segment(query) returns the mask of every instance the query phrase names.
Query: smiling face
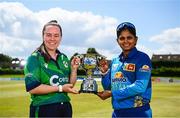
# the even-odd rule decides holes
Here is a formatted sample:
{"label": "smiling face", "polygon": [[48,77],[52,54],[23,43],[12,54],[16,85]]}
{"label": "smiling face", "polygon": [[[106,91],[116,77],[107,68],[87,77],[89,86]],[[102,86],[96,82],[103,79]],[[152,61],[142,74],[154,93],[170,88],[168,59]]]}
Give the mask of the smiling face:
{"label": "smiling face", "polygon": [[131,33],[130,33],[128,29],[124,30],[123,30],[119,36],[117,40],[118,42],[118,43],[122,49],[124,54],[127,55],[136,45],[137,41],[137,37],[136,37]]}
{"label": "smiling face", "polygon": [[46,26],[46,27],[44,31],[43,40],[46,48],[48,52],[51,51],[56,51],[56,50],[58,47],[61,41],[62,37],[59,27],[54,25],[50,25]]}

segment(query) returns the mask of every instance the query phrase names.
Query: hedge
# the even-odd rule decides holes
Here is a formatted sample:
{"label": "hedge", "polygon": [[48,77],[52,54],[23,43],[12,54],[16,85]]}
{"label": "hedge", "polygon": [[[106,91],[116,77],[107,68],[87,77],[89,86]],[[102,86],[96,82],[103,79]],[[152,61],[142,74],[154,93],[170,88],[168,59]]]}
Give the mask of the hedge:
{"label": "hedge", "polygon": [[173,77],[180,77],[180,68],[174,68],[160,67],[162,68],[157,68],[152,70],[152,76],[160,76]]}
{"label": "hedge", "polygon": [[[159,76],[174,77],[180,77],[180,67],[178,68],[172,68],[163,67],[159,68],[156,68],[152,69],[152,76]],[[24,74],[24,71],[22,70],[6,69],[0,69],[0,75],[9,74]],[[81,70],[78,70],[78,75],[86,75],[85,71]]]}
{"label": "hedge", "polygon": [[9,69],[0,69],[0,75],[9,74],[24,74],[24,71],[23,70],[19,70]]}

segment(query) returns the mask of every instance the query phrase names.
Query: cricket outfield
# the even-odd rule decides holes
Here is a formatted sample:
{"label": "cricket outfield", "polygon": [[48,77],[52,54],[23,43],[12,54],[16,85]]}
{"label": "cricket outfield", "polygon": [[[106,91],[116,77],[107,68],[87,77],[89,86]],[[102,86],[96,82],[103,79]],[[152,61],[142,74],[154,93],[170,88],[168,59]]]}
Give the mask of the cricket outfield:
{"label": "cricket outfield", "polygon": [[[24,81],[0,81],[0,117],[28,117],[29,110],[30,98],[29,94],[25,91]],[[151,105],[153,112],[153,116],[156,117],[180,117],[180,108],[179,110],[180,102],[180,83],[153,83],[153,91]],[[110,118],[112,112],[111,99],[108,99],[104,101],[99,99],[96,95],[92,94],[87,94],[83,93],[78,95],[69,94],[71,98],[71,102],[73,107],[73,117],[85,117]],[[82,82],[78,82],[77,81],[76,88],[80,89],[80,83]],[[99,91],[102,90],[102,85],[101,87],[100,82],[98,82],[99,87]]]}

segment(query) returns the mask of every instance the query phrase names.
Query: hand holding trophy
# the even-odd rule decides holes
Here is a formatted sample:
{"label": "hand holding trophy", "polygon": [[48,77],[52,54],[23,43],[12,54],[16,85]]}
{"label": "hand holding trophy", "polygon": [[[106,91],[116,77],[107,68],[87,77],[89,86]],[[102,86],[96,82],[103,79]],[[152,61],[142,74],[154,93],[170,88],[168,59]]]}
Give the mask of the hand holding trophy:
{"label": "hand holding trophy", "polygon": [[[107,60],[103,59],[99,61],[99,70],[101,71],[102,75],[104,75],[108,73],[109,69],[109,65]],[[104,91],[98,92],[97,95],[103,100],[107,99],[107,98],[111,97],[111,91],[110,90],[106,90]]]}
{"label": "hand holding trophy", "polygon": [[104,59],[103,59],[99,61],[99,69],[103,75],[104,74],[107,73],[107,72],[109,68],[108,61]]}
{"label": "hand holding trophy", "polygon": [[74,57],[71,62],[71,65],[72,69],[77,69],[79,67],[80,63],[80,58],[78,57]]}

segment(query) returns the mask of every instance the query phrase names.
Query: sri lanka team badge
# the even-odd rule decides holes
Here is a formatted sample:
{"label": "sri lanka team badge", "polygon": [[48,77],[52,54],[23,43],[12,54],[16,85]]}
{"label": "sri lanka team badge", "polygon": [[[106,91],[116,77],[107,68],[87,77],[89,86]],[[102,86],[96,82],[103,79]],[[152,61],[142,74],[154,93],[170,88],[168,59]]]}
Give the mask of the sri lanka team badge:
{"label": "sri lanka team badge", "polygon": [[128,71],[135,72],[135,64],[131,63],[125,63],[124,68],[123,66],[123,70]]}

